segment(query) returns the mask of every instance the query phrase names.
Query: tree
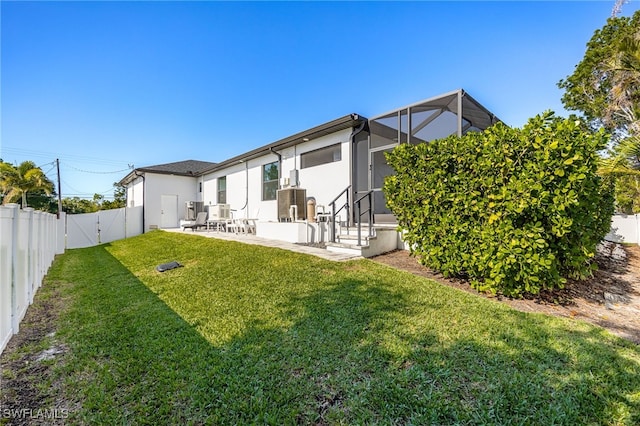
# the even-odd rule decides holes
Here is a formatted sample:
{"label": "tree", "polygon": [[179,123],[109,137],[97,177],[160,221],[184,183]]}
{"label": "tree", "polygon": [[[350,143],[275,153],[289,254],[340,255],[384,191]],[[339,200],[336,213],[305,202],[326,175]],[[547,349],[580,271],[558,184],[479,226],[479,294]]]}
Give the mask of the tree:
{"label": "tree", "polygon": [[27,207],[27,193],[43,193],[50,197],[54,190],[54,185],[47,177],[42,170],[31,161],[25,161],[16,167],[6,162],[0,162],[0,190],[2,193],[2,203],[5,204],[13,202],[20,201],[22,208]]}
{"label": "tree", "polygon": [[119,204],[119,207],[126,207],[126,187],[123,185],[121,185],[116,182],[113,183],[114,189],[114,202]]}
{"label": "tree", "polygon": [[126,187],[122,186],[117,183],[114,183],[114,199],[111,201],[103,199],[101,203],[101,208],[102,210],[122,208],[122,207],[126,207]]}
{"label": "tree", "polygon": [[618,211],[628,213],[640,211],[640,191],[638,191],[638,182],[640,178],[640,10],[630,18],[616,17],[625,1],[617,1],[611,17],[602,29],[596,31],[588,44],[583,60],[577,65],[573,74],[560,82],[558,86],[566,90],[562,100],[566,108],[581,111],[593,128],[603,127],[614,134],[613,143],[609,151],[601,160],[599,171],[601,175],[615,176],[615,189],[616,204]]}
{"label": "tree", "polygon": [[98,211],[100,209],[98,204],[94,200],[82,199],[78,197],[71,198],[67,197],[62,199],[62,203],[63,211],[69,214],[73,214],[90,213]]}
{"label": "tree", "polygon": [[105,199],[104,195],[96,193],[93,196],[91,200],[87,199],[82,199],[78,197],[68,198],[63,198],[62,202],[63,210],[69,214],[76,214],[96,212],[100,210],[107,210],[121,208],[126,206],[126,188],[115,183],[114,184],[114,200],[109,200]]}
{"label": "tree", "polygon": [[625,214],[629,214],[640,213],[640,176],[636,175],[622,175],[615,178],[615,197],[617,212]]}
{"label": "tree", "polygon": [[631,34],[626,35],[621,39],[616,51],[605,65],[612,84],[608,107],[604,109],[604,122],[624,122],[626,127],[624,136],[614,150],[615,166],[627,169],[626,171],[634,170],[638,168],[640,156],[640,27]]}
{"label": "tree", "polygon": [[559,88],[566,90],[561,100],[567,109],[582,112],[594,129],[602,127],[613,133],[617,139],[621,139],[636,131],[640,108],[640,86],[639,82],[640,56],[638,45],[640,38],[640,10],[631,17],[610,17],[603,28],[596,30],[589,42],[583,59],[576,67],[572,74],[558,83]]}

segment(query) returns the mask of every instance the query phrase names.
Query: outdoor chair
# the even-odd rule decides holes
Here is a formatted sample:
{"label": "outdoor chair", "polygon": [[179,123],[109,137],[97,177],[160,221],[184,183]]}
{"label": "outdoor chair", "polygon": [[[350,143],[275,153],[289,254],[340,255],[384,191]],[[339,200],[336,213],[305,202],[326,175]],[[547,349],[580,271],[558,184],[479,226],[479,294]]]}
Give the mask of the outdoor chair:
{"label": "outdoor chair", "polygon": [[232,218],[232,213],[229,204],[218,204],[214,205],[210,205],[208,209],[208,214],[209,212],[207,223],[208,225],[207,230],[213,228],[219,232],[225,230]]}
{"label": "outdoor chair", "polygon": [[205,227],[206,229],[207,225],[207,212],[199,212],[197,215],[196,220],[194,223],[183,225],[183,231],[187,229],[188,228],[192,229],[192,231],[194,231],[198,228]]}
{"label": "outdoor chair", "polygon": [[234,219],[231,224],[227,224],[227,231],[232,232],[246,234],[256,234],[256,226],[255,219]]}

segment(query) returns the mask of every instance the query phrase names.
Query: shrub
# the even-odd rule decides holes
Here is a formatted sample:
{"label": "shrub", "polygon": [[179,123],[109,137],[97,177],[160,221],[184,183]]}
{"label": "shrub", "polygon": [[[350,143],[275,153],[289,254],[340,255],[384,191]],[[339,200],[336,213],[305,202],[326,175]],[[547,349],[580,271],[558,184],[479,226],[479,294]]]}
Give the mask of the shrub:
{"label": "shrub", "polygon": [[532,118],[521,130],[500,123],[481,133],[471,132],[460,138],[454,136],[419,145],[402,144],[387,155],[387,160],[397,174],[386,179],[384,189],[389,207],[397,217],[411,251],[422,264],[440,271],[446,276],[463,276],[469,278],[473,287],[479,290],[515,296],[563,286],[567,278],[582,278],[590,274],[592,266],[588,260],[595,254],[596,246],[608,232],[613,211],[612,186],[596,175],[598,151],[606,146],[607,136],[602,132],[593,133],[576,120],[558,118],[550,111]]}

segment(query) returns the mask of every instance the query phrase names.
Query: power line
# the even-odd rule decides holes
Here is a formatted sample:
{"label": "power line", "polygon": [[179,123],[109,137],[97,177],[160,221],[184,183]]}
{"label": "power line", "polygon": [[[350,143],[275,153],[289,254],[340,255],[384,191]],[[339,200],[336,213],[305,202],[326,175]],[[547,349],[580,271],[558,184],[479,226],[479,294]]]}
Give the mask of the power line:
{"label": "power line", "polygon": [[92,194],[85,192],[83,192],[74,187],[70,185],[63,179],[61,179],[61,182],[67,187],[79,194],[83,194],[92,195]]}
{"label": "power line", "polygon": [[130,164],[128,168],[114,171],[95,171],[83,170],[70,165],[65,163],[61,163],[65,166],[77,171],[85,173],[96,174],[111,174],[122,173],[129,170],[133,169],[133,168]]}
{"label": "power line", "polygon": [[[76,155],[60,155],[48,152],[18,148],[6,147],[4,145],[0,151],[0,158],[3,153],[8,153],[28,157],[40,157],[49,159],[58,157],[60,163],[67,169],[77,172],[98,175],[105,175],[123,173],[131,170],[135,167],[129,162],[108,160],[92,157]],[[65,179],[59,179],[58,184],[57,193],[65,197],[77,197],[81,198],[92,199],[95,194],[100,194],[106,199],[114,199],[113,192],[115,188],[112,187],[102,192],[84,192],[72,186]],[[93,164],[98,164],[102,166],[121,166],[126,163],[127,168],[110,171],[89,170],[76,167],[70,164],[72,161]],[[54,181],[58,177],[55,171],[57,165],[57,160],[52,161],[48,161],[39,166],[40,170],[44,167],[51,166],[44,174]],[[63,192],[63,188],[73,191],[73,193]]]}
{"label": "power line", "polygon": [[[76,195],[81,194],[90,195],[92,196],[97,193],[102,195],[111,191],[114,191],[115,188],[113,187],[110,188],[101,192],[97,192],[97,191],[89,193],[90,192],[84,192],[68,184],[68,182],[63,179],[61,179],[62,184],[63,184],[70,189],[76,192]],[[64,195],[69,195],[65,193]]]}
{"label": "power line", "polygon": [[0,156],[4,153],[19,155],[26,157],[53,158],[57,158],[64,160],[96,164],[118,166],[125,164],[129,165],[129,163],[125,161],[115,160],[85,156],[70,154],[60,155],[62,154],[43,151],[39,151],[26,149],[3,146]]}
{"label": "power line", "polygon": [[[53,163],[48,163],[44,165],[51,165],[51,168],[46,172],[43,173],[46,175],[47,175],[54,170],[56,166],[55,167],[55,162]],[[39,166],[39,168],[42,168],[42,166]]]}
{"label": "power line", "polygon": [[46,163],[45,163],[39,166],[36,166],[41,169],[42,169],[42,167],[49,165],[55,166],[56,162],[54,161]]}

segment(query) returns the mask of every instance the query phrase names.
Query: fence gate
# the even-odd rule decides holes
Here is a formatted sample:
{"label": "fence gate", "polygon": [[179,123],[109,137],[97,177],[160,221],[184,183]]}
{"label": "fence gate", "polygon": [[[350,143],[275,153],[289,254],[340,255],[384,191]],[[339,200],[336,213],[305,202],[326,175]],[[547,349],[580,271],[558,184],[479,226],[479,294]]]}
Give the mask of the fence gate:
{"label": "fence gate", "polygon": [[66,248],[70,249],[77,248],[84,248],[125,238],[126,236],[125,208],[120,209],[106,210],[93,213],[67,215],[67,237]]}
{"label": "fence gate", "polygon": [[98,212],[99,243],[105,243],[126,238],[125,231],[125,209],[123,208],[118,209],[106,210]]}
{"label": "fence gate", "polygon": [[66,247],[70,249],[77,248],[82,248],[94,246],[98,244],[98,239],[99,219],[97,213],[88,213],[84,214],[69,214],[66,216],[67,220],[67,238]]}

